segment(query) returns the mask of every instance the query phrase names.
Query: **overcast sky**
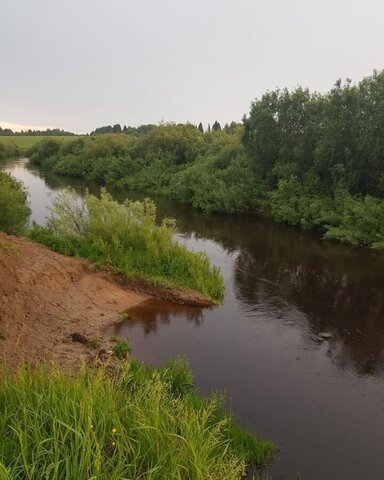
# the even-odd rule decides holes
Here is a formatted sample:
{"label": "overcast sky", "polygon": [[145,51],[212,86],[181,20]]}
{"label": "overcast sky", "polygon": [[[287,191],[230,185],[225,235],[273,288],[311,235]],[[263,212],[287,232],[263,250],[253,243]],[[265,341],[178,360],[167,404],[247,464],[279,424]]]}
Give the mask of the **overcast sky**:
{"label": "overcast sky", "polygon": [[356,81],[384,67],[384,0],[97,0],[0,0],[0,120],[25,125],[50,125],[80,132],[88,132],[97,126],[117,123],[129,125],[166,121],[204,123],[239,121],[249,111],[250,103],[268,89],[301,85],[320,91],[329,91],[336,79],[349,77]]}

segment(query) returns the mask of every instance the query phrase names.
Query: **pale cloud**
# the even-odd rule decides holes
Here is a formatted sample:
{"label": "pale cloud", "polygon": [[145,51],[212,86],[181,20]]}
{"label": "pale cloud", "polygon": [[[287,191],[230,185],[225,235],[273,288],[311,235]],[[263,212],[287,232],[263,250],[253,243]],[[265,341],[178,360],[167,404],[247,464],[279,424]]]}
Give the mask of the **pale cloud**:
{"label": "pale cloud", "polygon": [[3,121],[0,120],[0,127],[4,129],[8,128],[16,132],[31,130],[45,130],[55,128],[51,126],[31,125],[26,125],[14,123]]}

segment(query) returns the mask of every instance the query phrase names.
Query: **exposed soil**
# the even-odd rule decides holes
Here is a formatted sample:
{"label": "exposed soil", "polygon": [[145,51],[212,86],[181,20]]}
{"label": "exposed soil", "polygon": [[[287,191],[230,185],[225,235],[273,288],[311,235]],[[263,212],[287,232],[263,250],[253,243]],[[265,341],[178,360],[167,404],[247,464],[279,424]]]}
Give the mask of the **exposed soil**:
{"label": "exposed soil", "polygon": [[[12,371],[23,361],[33,364],[43,361],[55,362],[66,368],[74,368],[84,359],[94,357],[108,349],[110,345],[107,339],[103,339],[103,332],[106,326],[122,320],[122,312],[144,301],[154,297],[169,299],[178,303],[206,306],[208,302],[199,295],[190,291],[149,288],[142,284],[129,284],[121,279],[104,272],[95,272],[89,262],[75,259],[58,254],[28,240],[0,234],[0,355]],[[89,342],[98,339],[99,347],[94,349]]]}

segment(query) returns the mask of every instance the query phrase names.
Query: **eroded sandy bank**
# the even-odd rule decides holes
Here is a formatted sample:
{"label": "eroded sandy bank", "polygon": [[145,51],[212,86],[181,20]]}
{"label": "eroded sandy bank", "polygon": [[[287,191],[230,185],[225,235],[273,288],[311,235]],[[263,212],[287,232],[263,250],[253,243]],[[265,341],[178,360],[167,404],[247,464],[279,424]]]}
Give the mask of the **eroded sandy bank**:
{"label": "eroded sandy bank", "polygon": [[55,253],[26,239],[13,237],[0,233],[0,355],[12,370],[23,361],[34,364],[40,361],[55,362],[67,368],[76,367],[82,360],[98,355],[99,350],[72,340],[71,335],[77,332],[88,340],[99,339],[101,348],[108,348],[107,340],[103,338],[102,333],[105,327],[121,320],[124,311],[150,298],[156,297],[189,304],[205,306],[208,302],[197,294],[189,291],[149,288],[142,284],[130,284],[104,272],[95,272],[89,262],[75,259]]}

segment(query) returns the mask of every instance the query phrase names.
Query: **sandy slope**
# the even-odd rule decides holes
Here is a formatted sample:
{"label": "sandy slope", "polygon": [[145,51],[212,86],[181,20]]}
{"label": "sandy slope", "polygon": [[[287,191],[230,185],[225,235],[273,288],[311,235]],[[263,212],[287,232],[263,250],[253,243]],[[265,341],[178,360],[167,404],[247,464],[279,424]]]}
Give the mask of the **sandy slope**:
{"label": "sandy slope", "polygon": [[121,312],[149,298],[146,294],[128,290],[107,279],[102,273],[91,272],[88,263],[57,254],[27,240],[8,236],[0,233],[0,355],[12,369],[23,360],[33,363],[40,360],[55,361],[66,367],[78,365],[80,358],[98,354],[92,348],[73,341],[69,336],[77,331],[89,339],[97,338],[101,340],[104,327],[121,319]]}

